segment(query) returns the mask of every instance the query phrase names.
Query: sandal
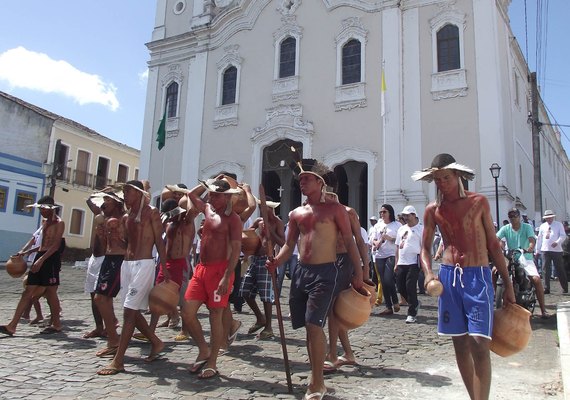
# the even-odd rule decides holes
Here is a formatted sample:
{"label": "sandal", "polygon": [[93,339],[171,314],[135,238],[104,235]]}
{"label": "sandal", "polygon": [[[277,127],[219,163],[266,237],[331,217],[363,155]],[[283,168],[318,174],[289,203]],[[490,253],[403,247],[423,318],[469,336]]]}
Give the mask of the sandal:
{"label": "sandal", "polygon": [[269,339],[274,337],[274,334],[272,330],[264,330],[258,334],[258,339],[262,340]]}
{"label": "sandal", "polygon": [[250,335],[255,333],[261,329],[266,325],[264,324],[255,323],[255,324],[251,326],[248,330],[248,334],[250,334]]}

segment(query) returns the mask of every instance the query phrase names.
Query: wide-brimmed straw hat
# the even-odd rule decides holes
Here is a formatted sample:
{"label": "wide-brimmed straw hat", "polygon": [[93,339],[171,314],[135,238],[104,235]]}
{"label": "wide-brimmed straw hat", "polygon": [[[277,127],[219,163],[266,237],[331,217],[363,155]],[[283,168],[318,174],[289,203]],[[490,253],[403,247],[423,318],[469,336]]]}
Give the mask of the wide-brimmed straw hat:
{"label": "wide-brimmed straw hat", "polygon": [[41,198],[36,202],[32,204],[28,205],[27,204],[26,207],[31,208],[50,209],[51,210],[56,209],[60,207],[59,205],[55,205],[54,199],[52,197],[48,196],[44,196]]}
{"label": "wide-brimmed straw hat", "polygon": [[543,218],[547,218],[556,217],[556,216],[552,210],[546,210],[543,216]]}
{"label": "wide-brimmed straw hat", "polygon": [[435,156],[429,168],[425,168],[420,171],[417,171],[412,174],[412,179],[416,181],[421,180],[429,182],[433,182],[433,174],[435,171],[449,169],[457,171],[461,176],[463,178],[467,180],[473,180],[475,176],[474,170],[462,164],[457,163],[454,157],[446,153],[442,153]]}
{"label": "wide-brimmed straw hat", "polygon": [[241,189],[237,188],[231,188],[230,184],[225,180],[208,179],[207,181],[202,180],[198,180],[201,186],[205,188],[209,192],[221,193],[226,194],[236,194],[240,193]]}
{"label": "wide-brimmed straw hat", "polygon": [[[280,203],[281,202],[277,202],[267,199],[266,197],[266,205],[271,208],[275,209],[275,208],[279,207]],[[261,200],[257,198],[255,198],[257,202],[257,204],[261,205]]]}

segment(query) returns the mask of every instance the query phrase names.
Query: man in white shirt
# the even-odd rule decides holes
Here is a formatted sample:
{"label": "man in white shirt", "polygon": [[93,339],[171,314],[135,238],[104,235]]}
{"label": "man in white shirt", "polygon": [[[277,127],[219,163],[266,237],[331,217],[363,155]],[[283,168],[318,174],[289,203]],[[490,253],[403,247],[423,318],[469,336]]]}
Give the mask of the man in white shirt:
{"label": "man in white shirt", "polygon": [[566,238],[566,234],[562,223],[554,220],[556,216],[552,210],[546,210],[544,216],[545,222],[539,226],[537,245],[538,252],[542,254],[544,273],[545,287],[544,294],[550,294],[551,263],[554,263],[559,279],[562,288],[564,293],[568,293],[568,284],[567,277],[563,262],[563,253],[562,244]]}
{"label": "man in white shirt", "polygon": [[418,219],[416,211],[413,206],[407,205],[401,213],[407,223],[398,229],[396,240],[396,264],[395,271],[398,290],[407,300],[409,305],[406,323],[415,323],[418,310],[420,305],[418,300],[416,291],[420,269],[418,259],[421,249],[423,230],[423,226]]}

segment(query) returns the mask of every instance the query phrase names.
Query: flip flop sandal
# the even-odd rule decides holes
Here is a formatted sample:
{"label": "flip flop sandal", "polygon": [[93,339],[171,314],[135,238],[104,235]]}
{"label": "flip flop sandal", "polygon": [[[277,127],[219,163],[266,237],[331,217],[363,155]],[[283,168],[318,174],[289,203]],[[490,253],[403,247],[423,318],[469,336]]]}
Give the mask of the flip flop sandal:
{"label": "flip flop sandal", "polygon": [[98,351],[96,354],[97,357],[114,357],[117,352],[118,348],[118,346],[116,347],[108,347]]}
{"label": "flip flop sandal", "polygon": [[201,379],[211,379],[219,375],[219,373],[216,369],[210,368],[205,368],[199,373],[198,378]]}
{"label": "flip flop sandal", "polygon": [[107,367],[97,371],[97,375],[106,376],[116,375],[117,374],[126,372],[124,368],[122,368]]}
{"label": "flip flop sandal", "polygon": [[258,334],[258,338],[261,340],[269,339],[274,337],[274,335],[273,331],[266,331],[264,330]]}
{"label": "flip flop sandal", "polygon": [[266,325],[264,324],[260,324],[256,323],[248,329],[248,334],[250,334],[250,335],[255,333],[261,329]]}
{"label": "flip flop sandal", "polygon": [[208,360],[209,359],[202,359],[204,360],[199,360],[193,363],[191,367],[189,368],[189,372],[192,374],[196,374],[200,372],[200,370],[204,367]]}
{"label": "flip flop sandal", "polygon": [[336,365],[332,362],[327,360],[327,361],[324,362],[323,367],[323,374],[331,374],[337,372],[338,369],[337,369]]}
{"label": "flip flop sandal", "polygon": [[240,322],[242,321],[238,321],[239,325],[238,326],[234,332],[234,333],[229,336],[228,339],[228,347],[232,345],[236,338],[240,328],[241,328],[242,323]]}

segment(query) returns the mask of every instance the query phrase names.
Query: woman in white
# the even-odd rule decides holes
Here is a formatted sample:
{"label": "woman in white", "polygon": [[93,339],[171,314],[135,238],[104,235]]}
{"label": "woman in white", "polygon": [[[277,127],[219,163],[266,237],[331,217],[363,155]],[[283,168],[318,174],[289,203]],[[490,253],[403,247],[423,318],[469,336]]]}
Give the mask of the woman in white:
{"label": "woman in white", "polygon": [[396,247],[395,242],[398,230],[401,226],[400,222],[396,221],[394,209],[390,204],[383,204],[380,209],[380,215],[381,219],[376,226],[376,234],[373,243],[373,248],[375,256],[375,268],[378,278],[382,285],[382,289],[386,307],[379,315],[390,315],[400,310],[395,283],[394,271]]}

